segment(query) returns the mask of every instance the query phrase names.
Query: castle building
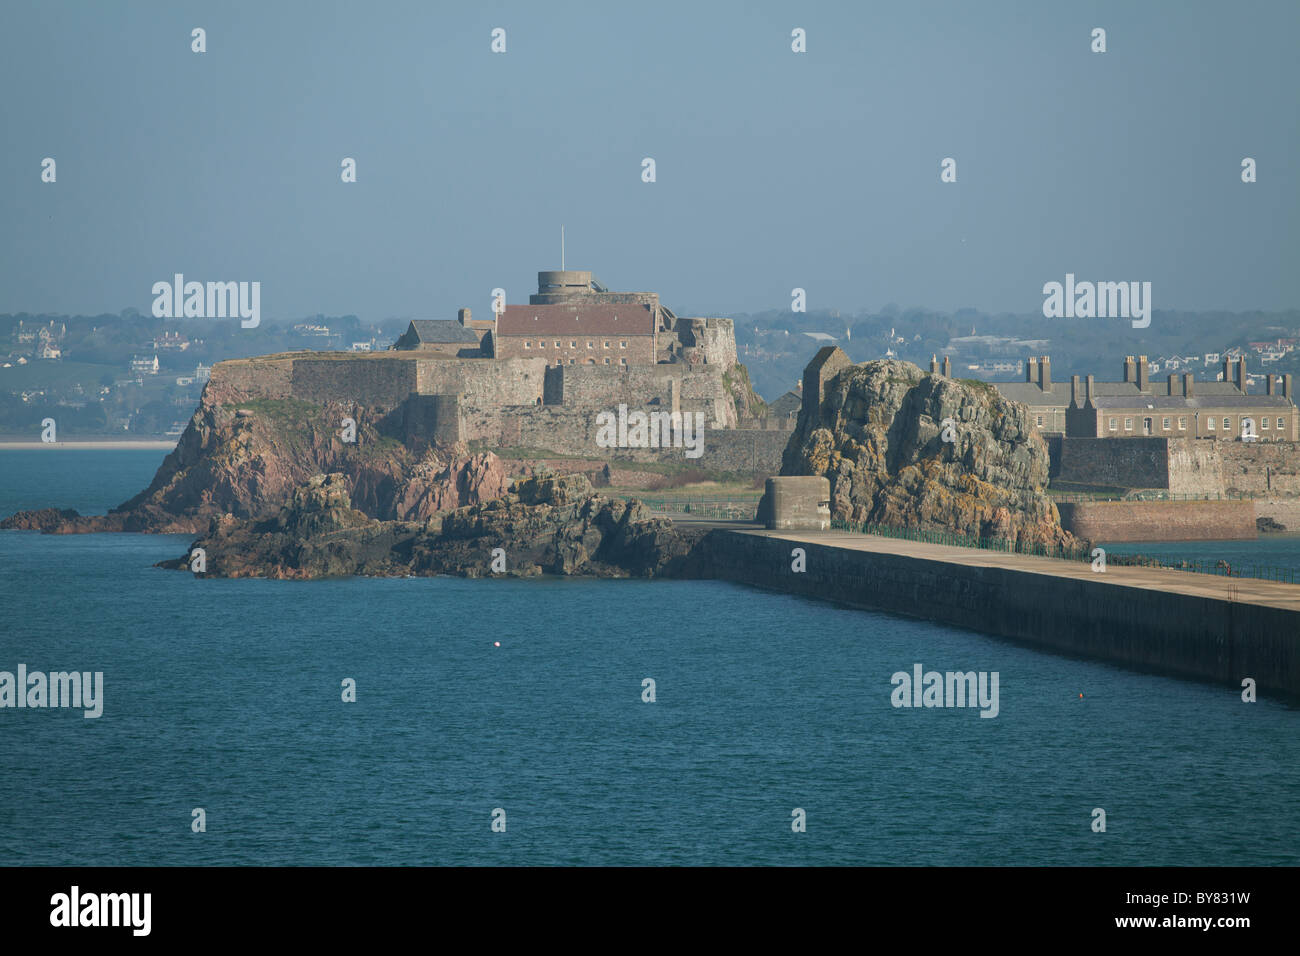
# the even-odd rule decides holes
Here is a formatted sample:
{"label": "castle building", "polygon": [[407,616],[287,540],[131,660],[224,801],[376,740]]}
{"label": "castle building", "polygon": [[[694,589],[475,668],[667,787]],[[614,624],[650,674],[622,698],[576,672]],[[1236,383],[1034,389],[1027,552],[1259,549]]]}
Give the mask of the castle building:
{"label": "castle building", "polygon": [[496,358],[541,357],[550,365],[600,365],[620,367],[657,364],[658,309],[646,304],[625,303],[616,305],[592,304],[508,305],[498,317],[493,340]]}
{"label": "castle building", "polygon": [[993,384],[1003,396],[1030,407],[1031,422],[1041,433],[1056,433],[1074,437],[1190,437],[1229,440],[1240,439],[1252,424],[1256,441],[1296,441],[1299,429],[1290,375],[1267,375],[1265,395],[1250,395],[1245,358],[1223,359],[1222,380],[1214,382],[1195,382],[1191,374],[1168,375],[1164,382],[1153,381],[1147,356],[1125,357],[1122,382],[1097,382],[1093,376],[1073,376],[1069,385],[1052,382],[1049,356],[1028,359],[1025,382]]}
{"label": "castle building", "polygon": [[491,342],[485,353],[482,342],[492,326],[490,322],[487,329],[469,327],[465,324],[469,319],[470,309],[461,309],[459,320],[412,320],[406,331],[393,345],[394,349],[404,351],[417,351],[431,356],[435,355],[466,358],[491,357]]}

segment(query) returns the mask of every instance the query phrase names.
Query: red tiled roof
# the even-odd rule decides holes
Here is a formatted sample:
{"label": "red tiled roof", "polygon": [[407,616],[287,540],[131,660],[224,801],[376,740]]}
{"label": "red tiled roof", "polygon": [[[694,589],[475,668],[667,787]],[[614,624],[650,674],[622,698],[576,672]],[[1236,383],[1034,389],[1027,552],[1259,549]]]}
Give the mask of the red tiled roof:
{"label": "red tiled roof", "polygon": [[497,322],[497,336],[512,336],[588,334],[599,335],[614,334],[637,335],[653,335],[655,318],[653,310],[647,305],[630,303],[613,305],[507,305]]}

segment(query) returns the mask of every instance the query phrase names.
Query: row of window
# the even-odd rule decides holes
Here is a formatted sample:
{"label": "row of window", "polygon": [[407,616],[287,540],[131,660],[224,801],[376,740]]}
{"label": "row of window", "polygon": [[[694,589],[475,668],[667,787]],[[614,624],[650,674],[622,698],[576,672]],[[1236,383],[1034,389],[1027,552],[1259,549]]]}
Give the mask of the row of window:
{"label": "row of window", "polygon": [[[537,340],[537,348],[542,349],[546,348],[546,340]],[[572,350],[578,348],[578,340],[570,340],[569,346]],[[628,345],[627,340],[621,340],[619,343],[619,349],[626,349]],[[586,347],[589,351],[595,347],[593,340],[587,340]],[[557,350],[562,347],[562,340],[554,340],[554,346]],[[603,345],[604,349],[611,349],[611,344],[610,340],[604,340]],[[527,349],[531,349],[533,346],[531,341],[525,340],[523,345]]]}
{"label": "row of window", "polygon": [[[565,364],[563,357],[555,359],[555,365],[560,366]],[[626,367],[628,363],[626,357],[620,357],[619,364]],[[588,358],[583,363],[593,365],[597,363],[594,358]],[[577,360],[572,357],[568,359],[568,364],[572,365],[577,364]],[[608,365],[612,364],[611,358],[607,357],[604,360],[604,364]]]}
{"label": "row of window", "polygon": [[[1110,417],[1108,421],[1109,431],[1114,432],[1118,430],[1118,418]],[[1260,430],[1270,430],[1270,419],[1263,416],[1260,420]],[[1134,418],[1124,418],[1124,431],[1133,431]],[[1187,417],[1179,417],[1177,426],[1178,430],[1187,430]],[[1223,431],[1232,431],[1230,417],[1223,417],[1222,422]],[[1216,419],[1212,417],[1207,417],[1207,430],[1216,431]],[[1163,430],[1171,430],[1171,418],[1165,416],[1162,420]],[[1279,416],[1276,420],[1276,429],[1281,430],[1285,428],[1284,419]],[[1041,415],[1038,422],[1041,426]]]}

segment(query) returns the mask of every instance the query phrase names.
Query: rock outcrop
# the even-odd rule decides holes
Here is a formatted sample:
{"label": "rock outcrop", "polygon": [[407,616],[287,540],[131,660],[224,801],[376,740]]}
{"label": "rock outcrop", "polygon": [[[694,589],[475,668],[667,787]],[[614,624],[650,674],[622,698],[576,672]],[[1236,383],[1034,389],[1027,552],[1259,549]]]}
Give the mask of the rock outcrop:
{"label": "rock outcrop", "polygon": [[490,501],[418,521],[376,520],[353,507],[345,475],[315,476],[293,492],[287,505],[273,518],[254,520],[225,516],[213,519],[206,534],[194,542],[184,558],[160,563],[161,568],[187,569],[195,548],[203,549],[206,575],[224,577],[307,578],[348,575],[391,575],[528,576],[547,574],[614,577],[666,575],[682,572],[702,531],[679,531],[668,519],[653,517],[641,503],[596,495],[584,476],[533,477],[517,481],[509,493]]}
{"label": "rock outcrop", "polygon": [[831,483],[831,516],[844,520],[1012,539],[1020,546],[1077,547],[1081,544],[1061,528],[1057,509],[1045,492],[1049,467],[1048,449],[1031,427],[1026,406],[1006,400],[985,383],[928,375],[907,361],[883,360],[842,367],[823,382],[821,404],[802,409],[783,458],[782,475],[824,475]]}
{"label": "rock outcrop", "polygon": [[[462,445],[414,449],[381,434],[364,408],[316,405],[290,400],[222,404],[207,392],[174,450],[164,460],[147,489],[103,516],[79,516],[74,510],[21,512],[0,522],[0,528],[36,529],[48,533],[127,531],[161,533],[199,533],[216,517],[261,519],[275,516],[300,485],[319,473],[342,475],[353,507],[368,516],[389,520],[424,521],[435,514],[497,498],[510,484],[504,464],[491,453],[472,454]],[[356,442],[342,441],[340,423],[345,416],[356,421]]]}

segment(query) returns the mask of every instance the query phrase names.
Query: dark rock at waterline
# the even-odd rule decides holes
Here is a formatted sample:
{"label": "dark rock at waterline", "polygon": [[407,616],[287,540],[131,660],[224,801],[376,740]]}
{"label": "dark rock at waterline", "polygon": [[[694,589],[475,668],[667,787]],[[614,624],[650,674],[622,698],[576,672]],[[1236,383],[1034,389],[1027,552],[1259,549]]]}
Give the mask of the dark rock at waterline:
{"label": "dark rock at waterline", "polygon": [[393,576],[446,574],[469,577],[492,576],[576,575],[605,577],[656,576],[685,573],[690,565],[692,548],[704,532],[676,528],[669,519],[652,516],[642,503],[597,495],[582,475],[526,478],[515,482],[509,494],[419,522],[374,520],[351,506],[343,475],[317,475],[294,492],[290,501],[273,519],[251,520],[225,516],[213,519],[206,535],[195,541],[184,558],[159,563],[160,568],[187,569],[195,547],[203,549],[207,576],[230,577],[310,578],[349,575]]}
{"label": "dark rock at waterline", "polygon": [[1285,532],[1287,528],[1270,517],[1264,516],[1256,517],[1256,525],[1258,533],[1274,533]]}

